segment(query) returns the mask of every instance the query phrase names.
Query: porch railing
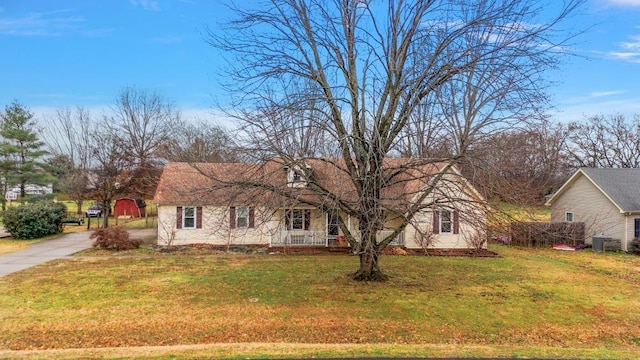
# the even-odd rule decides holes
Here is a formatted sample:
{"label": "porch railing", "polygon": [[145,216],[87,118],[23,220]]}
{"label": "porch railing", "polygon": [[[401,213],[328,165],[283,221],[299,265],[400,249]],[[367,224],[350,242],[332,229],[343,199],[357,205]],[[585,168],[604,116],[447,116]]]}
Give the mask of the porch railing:
{"label": "porch railing", "polygon": [[307,231],[303,230],[291,230],[287,231],[285,230],[280,232],[273,237],[271,242],[271,246],[327,246],[327,239],[324,232],[311,230]]}
{"label": "porch railing", "polygon": [[[402,231],[388,244],[391,245],[400,246],[404,245],[404,231]],[[392,234],[395,231],[391,230],[382,230],[377,232],[376,237],[376,241],[381,241]]]}
{"label": "porch railing", "polygon": [[[271,240],[271,246],[329,246],[329,241],[324,231],[317,231],[311,230],[307,231],[303,230],[283,230],[275,233]],[[378,241],[381,241],[392,234],[394,230],[382,230],[377,233],[376,237]],[[400,232],[389,245],[404,245],[404,232]]]}

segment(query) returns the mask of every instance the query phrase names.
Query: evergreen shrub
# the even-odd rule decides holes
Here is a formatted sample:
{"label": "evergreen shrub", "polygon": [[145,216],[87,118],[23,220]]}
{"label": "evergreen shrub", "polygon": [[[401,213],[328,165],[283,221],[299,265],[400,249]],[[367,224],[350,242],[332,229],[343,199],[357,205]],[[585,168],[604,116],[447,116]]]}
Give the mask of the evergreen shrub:
{"label": "evergreen shrub", "polygon": [[22,204],[16,207],[11,207],[4,211],[2,216],[5,229],[14,239],[33,239],[55,234],[59,233],[63,231],[63,221],[66,217],[67,209],[63,203],[40,201],[39,202]]}

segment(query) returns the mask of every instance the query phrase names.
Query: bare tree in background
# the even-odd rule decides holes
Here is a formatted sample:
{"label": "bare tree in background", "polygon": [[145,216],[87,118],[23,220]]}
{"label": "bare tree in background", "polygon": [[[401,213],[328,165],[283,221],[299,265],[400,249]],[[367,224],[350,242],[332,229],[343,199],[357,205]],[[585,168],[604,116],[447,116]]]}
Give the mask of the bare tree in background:
{"label": "bare tree in background", "polygon": [[541,205],[545,200],[545,196],[551,193],[561,185],[568,177],[571,171],[565,152],[567,141],[567,128],[561,125],[552,126],[544,121],[534,128],[526,129],[518,129],[491,135],[474,145],[473,156],[468,157],[462,167],[463,173],[488,199],[526,205]]}
{"label": "bare tree in background", "polygon": [[640,168],[640,114],[635,114],[632,119],[628,119],[621,115],[606,116],[602,115],[589,116],[584,122],[574,122],[569,125],[570,134],[567,151],[574,167],[630,168]]}
{"label": "bare tree in background", "polygon": [[128,170],[131,164],[130,159],[125,152],[122,151],[122,144],[120,139],[107,129],[106,124],[98,124],[90,133],[89,151],[92,160],[93,188],[91,194],[99,204],[103,205],[103,227],[108,227],[108,216],[111,203],[117,195],[128,193],[131,179],[130,173]]}
{"label": "bare tree in background", "polygon": [[236,149],[236,145],[228,131],[219,125],[200,120],[195,122],[182,121],[174,126],[171,136],[167,138],[160,148],[159,155],[166,160],[176,162],[187,162],[191,163],[202,162],[235,162],[239,161]]}
{"label": "bare tree in background", "polygon": [[[465,91],[490,93],[501,89],[486,85],[492,80],[475,74],[494,72],[499,83],[501,70],[509,74],[503,79],[536,89],[538,76],[553,64],[565,38],[554,32],[554,26],[573,11],[581,1],[569,1],[559,5],[553,2],[508,0],[495,2],[439,1],[420,0],[379,2],[356,0],[270,0],[258,9],[236,9],[237,20],[230,22],[227,34],[209,33],[211,44],[231,55],[227,88],[239,96],[231,106],[243,109],[234,114],[241,123],[241,138],[254,156],[277,157],[290,164],[297,164],[317,201],[306,200],[306,204],[328,212],[336,209],[358,220],[358,234],[345,233],[352,247],[358,250],[361,265],[353,278],[360,280],[382,280],[387,278],[378,265],[378,253],[421,211],[446,200],[437,196],[428,202],[449,169],[467,156],[475,141],[520,118],[532,108],[513,102],[498,118],[490,117],[492,104],[477,104],[459,109],[465,98],[471,100]],[[350,182],[343,188],[354,189],[355,200],[351,201],[344,192],[333,192],[314,181],[304,165],[305,157],[316,157],[316,151],[292,153],[281,136],[291,136],[291,132],[275,133],[271,131],[287,127],[285,121],[312,113],[306,134],[319,134],[337,149],[339,159],[319,159],[330,163],[336,171],[347,175]],[[407,135],[407,129],[421,107],[425,113],[444,114],[444,132],[453,141],[450,156],[388,162],[386,157],[399,153],[400,138]],[[383,195],[408,179],[423,179],[423,185],[410,204],[398,205]],[[400,223],[396,231],[382,240],[375,239],[377,230],[390,213]],[[274,190],[268,182],[255,179],[238,185]],[[424,170],[429,164],[445,161],[437,175]],[[480,117],[455,114],[467,111],[487,111]],[[300,202],[299,194],[288,192],[280,194]],[[531,71],[507,71],[522,66]],[[449,107],[446,100],[457,99]],[[281,118],[282,124],[270,125]]]}
{"label": "bare tree in background", "polygon": [[56,110],[53,116],[47,119],[48,125],[42,135],[53,157],[58,159],[60,165],[67,161],[67,167],[64,172],[59,173],[59,189],[68,194],[71,199],[77,203],[77,213],[81,215],[83,202],[89,198],[90,194],[88,190],[92,187],[91,154],[91,133],[93,125],[93,121],[88,111],[80,106],[75,108],[63,108]]}
{"label": "bare tree in background", "polygon": [[130,184],[129,193],[144,198],[153,197],[159,176],[161,164],[159,154],[162,145],[167,142],[173,130],[173,125],[180,123],[180,114],[173,104],[158,94],[134,87],[126,87],[119,94],[113,107],[113,116],[109,117],[107,124],[113,138],[118,139],[120,151],[129,159],[130,176],[134,180]]}

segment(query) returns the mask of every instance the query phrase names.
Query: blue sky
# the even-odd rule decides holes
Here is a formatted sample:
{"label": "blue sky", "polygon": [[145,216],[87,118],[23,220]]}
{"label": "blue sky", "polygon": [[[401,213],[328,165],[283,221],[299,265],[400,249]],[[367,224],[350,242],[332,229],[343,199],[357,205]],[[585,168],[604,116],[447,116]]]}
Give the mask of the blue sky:
{"label": "blue sky", "polygon": [[[229,15],[218,0],[55,0],[0,0],[0,106],[4,107],[15,99],[28,106],[40,117],[59,107],[82,105],[97,115],[109,106],[123,87],[131,85],[156,92],[173,101],[186,117],[213,118],[213,98],[217,93],[217,78],[220,65],[219,54],[202,39],[207,26],[214,28]],[[570,27],[581,28],[592,26],[574,41],[572,52],[589,58],[567,58],[561,71],[549,74],[560,82],[551,91],[558,112],[554,116],[561,121],[580,120],[583,114],[640,114],[640,0],[590,0],[582,10],[584,14],[571,19]]]}

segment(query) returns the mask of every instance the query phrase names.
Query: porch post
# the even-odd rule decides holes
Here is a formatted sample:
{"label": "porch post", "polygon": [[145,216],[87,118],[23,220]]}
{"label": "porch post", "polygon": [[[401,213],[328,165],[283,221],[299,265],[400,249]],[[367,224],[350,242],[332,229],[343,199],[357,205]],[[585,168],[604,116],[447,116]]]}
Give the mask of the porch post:
{"label": "porch post", "polygon": [[329,222],[328,212],[325,212],[325,237],[324,241],[325,243],[325,247],[328,247],[328,236],[329,236],[328,232],[329,228],[329,225],[328,220]]}
{"label": "porch post", "polygon": [[269,217],[268,222],[268,231],[270,236],[269,241],[269,246],[272,247],[273,245],[273,239],[274,235],[273,226],[273,217],[274,213],[272,212]]}

